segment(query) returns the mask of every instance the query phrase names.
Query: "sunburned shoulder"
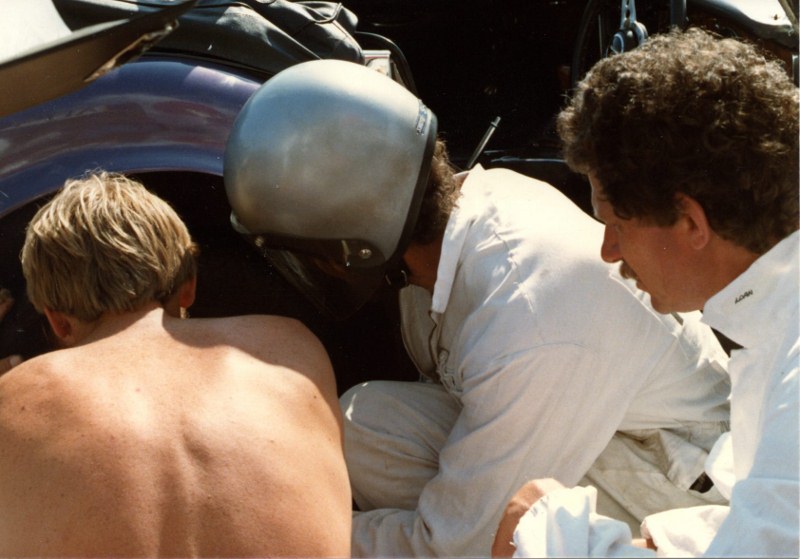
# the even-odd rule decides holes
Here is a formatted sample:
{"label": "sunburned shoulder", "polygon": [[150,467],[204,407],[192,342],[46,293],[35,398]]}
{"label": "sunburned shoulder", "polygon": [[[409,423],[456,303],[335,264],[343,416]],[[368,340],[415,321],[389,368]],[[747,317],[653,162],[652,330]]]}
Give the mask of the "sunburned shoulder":
{"label": "sunburned shoulder", "polygon": [[275,315],[254,314],[214,319],[209,320],[219,321],[229,327],[240,328],[247,328],[260,329],[263,334],[276,335],[286,334],[299,335],[312,335],[310,330],[300,321],[290,317]]}
{"label": "sunburned shoulder", "polygon": [[69,369],[61,364],[64,358],[63,352],[51,352],[25,361],[10,371],[0,377],[0,423],[6,432],[16,426],[22,426],[33,429],[38,423],[37,418],[42,421],[55,418],[62,414],[68,414],[75,406],[71,404],[80,400],[80,383],[65,373]]}
{"label": "sunburned shoulder", "polygon": [[233,329],[238,333],[249,330],[257,330],[263,333],[266,331],[280,331],[288,329],[301,332],[309,329],[300,321],[293,318],[276,315],[253,314],[249,315],[245,315],[211,318],[195,318],[179,321],[184,324],[201,323],[208,327],[226,331]]}
{"label": "sunburned shoulder", "polygon": [[313,352],[318,351],[324,351],[318,338],[301,322],[293,318],[271,315],[246,315],[242,316],[211,319],[201,319],[219,336],[220,340],[235,346],[258,350],[267,349],[274,355],[285,353],[291,354],[297,351]]}
{"label": "sunburned shoulder", "polygon": [[16,392],[34,390],[46,385],[51,385],[60,381],[61,376],[59,372],[60,352],[50,352],[32,358],[21,363],[0,377],[0,398],[4,398],[8,395]]}
{"label": "sunburned shoulder", "polygon": [[301,373],[315,380],[332,375],[330,360],[326,351],[320,340],[301,322],[293,318],[271,315],[247,315],[243,316],[209,319],[200,319],[218,340],[257,359],[265,365],[282,368]]}

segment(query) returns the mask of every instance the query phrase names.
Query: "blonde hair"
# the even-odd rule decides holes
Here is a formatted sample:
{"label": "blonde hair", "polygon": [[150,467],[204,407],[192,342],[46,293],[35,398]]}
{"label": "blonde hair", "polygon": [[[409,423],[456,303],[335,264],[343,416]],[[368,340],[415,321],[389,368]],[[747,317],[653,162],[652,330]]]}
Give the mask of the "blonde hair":
{"label": "blonde hair", "polygon": [[142,184],[119,174],[97,172],[76,180],[69,180],[50,202],[40,209],[28,225],[21,258],[29,299],[40,313],[46,308],[64,313],[87,322],[95,321],[105,312],[121,312],[137,310],[150,301],[165,302],[183,283],[196,275],[198,250],[182,220],[167,203],[148,191]]}

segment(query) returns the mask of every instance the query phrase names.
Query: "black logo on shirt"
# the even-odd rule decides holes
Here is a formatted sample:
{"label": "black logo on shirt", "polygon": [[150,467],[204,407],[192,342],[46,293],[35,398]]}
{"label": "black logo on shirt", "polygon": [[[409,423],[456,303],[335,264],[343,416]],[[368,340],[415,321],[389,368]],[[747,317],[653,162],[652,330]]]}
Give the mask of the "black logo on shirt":
{"label": "black logo on shirt", "polygon": [[747,291],[738,296],[735,300],[735,304],[737,304],[746,298],[752,295],[753,295],[753,290],[747,290]]}

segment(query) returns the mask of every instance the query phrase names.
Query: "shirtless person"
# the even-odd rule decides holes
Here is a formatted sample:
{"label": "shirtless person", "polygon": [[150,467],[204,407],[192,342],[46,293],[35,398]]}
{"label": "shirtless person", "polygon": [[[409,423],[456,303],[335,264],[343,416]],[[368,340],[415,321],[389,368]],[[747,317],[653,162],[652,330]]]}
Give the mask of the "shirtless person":
{"label": "shirtless person", "polygon": [[0,556],[349,556],[351,496],[342,451],[341,420],[330,362],[319,341],[296,320],[272,316],[182,320],[173,316],[194,302],[196,250],[183,223],[169,206],[130,179],[103,173],[68,183],[30,222],[21,258],[30,300],[46,317],[63,349],[28,360],[0,378]]}

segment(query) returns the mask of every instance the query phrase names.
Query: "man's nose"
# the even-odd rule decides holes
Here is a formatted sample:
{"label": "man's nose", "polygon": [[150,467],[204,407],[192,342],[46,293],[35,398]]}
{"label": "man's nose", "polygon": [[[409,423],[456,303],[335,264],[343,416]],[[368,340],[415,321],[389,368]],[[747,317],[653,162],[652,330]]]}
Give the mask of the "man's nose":
{"label": "man's nose", "polygon": [[612,227],[606,226],[604,230],[604,236],[601,248],[601,258],[608,263],[614,263],[620,261],[622,259],[619,249],[618,236],[616,232]]}

